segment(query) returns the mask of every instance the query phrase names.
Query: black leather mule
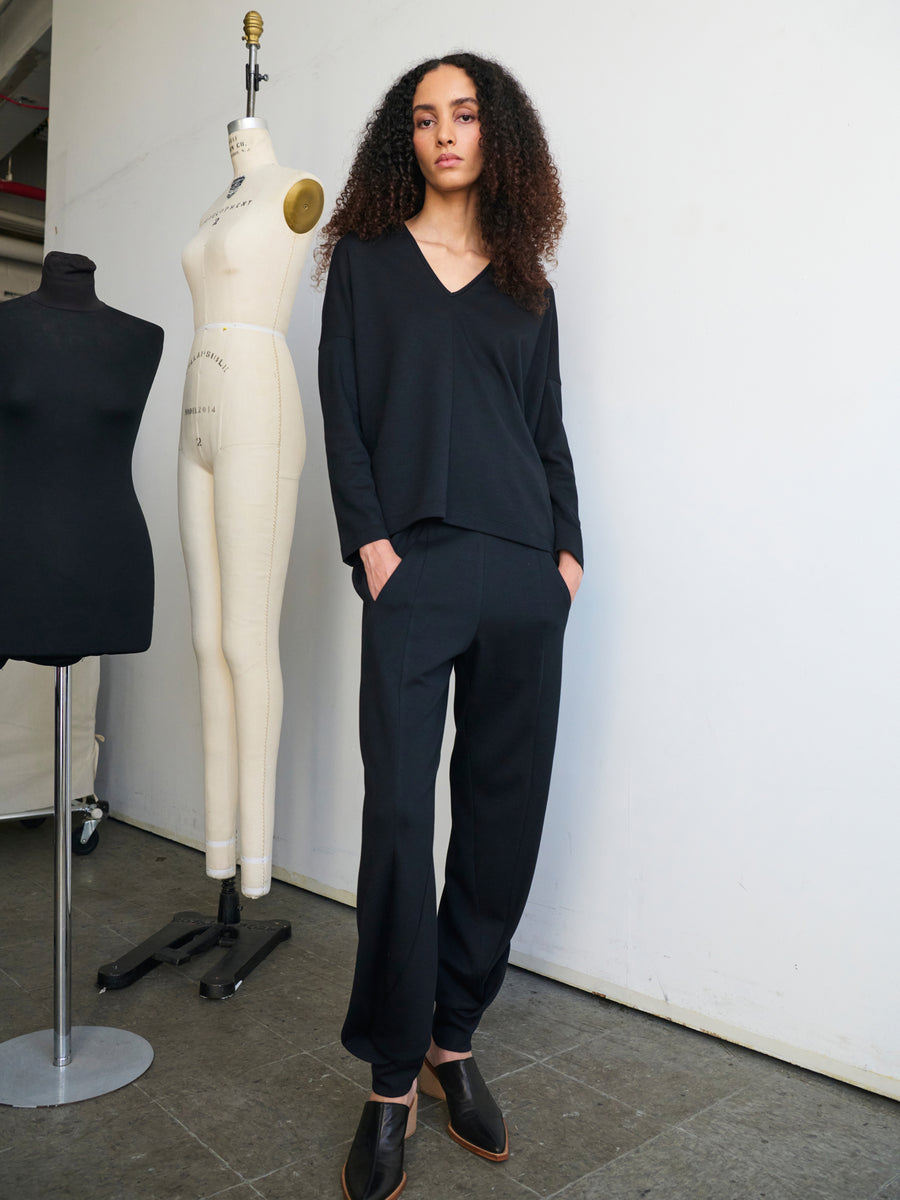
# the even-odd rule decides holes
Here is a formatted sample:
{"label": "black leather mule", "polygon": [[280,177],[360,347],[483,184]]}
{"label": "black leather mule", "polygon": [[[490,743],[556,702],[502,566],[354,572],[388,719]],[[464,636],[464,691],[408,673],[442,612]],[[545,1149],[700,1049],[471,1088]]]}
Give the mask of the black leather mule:
{"label": "black leather mule", "polygon": [[469,1151],[492,1161],[505,1161],[509,1157],[508,1134],[506,1123],[473,1058],[466,1058],[433,1066],[426,1058],[419,1079],[419,1086],[430,1096],[446,1100],[450,1115],[448,1130],[452,1138]]}
{"label": "black leather mule", "polygon": [[407,1177],[403,1165],[405,1139],[412,1135],[416,1127],[417,1095],[411,1104],[369,1101],[365,1104],[348,1157],[342,1172],[342,1186],[346,1200],[395,1200],[405,1188]]}

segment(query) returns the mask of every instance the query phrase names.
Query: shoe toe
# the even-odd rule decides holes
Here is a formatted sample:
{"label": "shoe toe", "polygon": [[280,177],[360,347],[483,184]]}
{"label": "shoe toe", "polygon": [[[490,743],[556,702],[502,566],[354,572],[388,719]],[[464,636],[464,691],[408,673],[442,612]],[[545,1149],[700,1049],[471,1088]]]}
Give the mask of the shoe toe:
{"label": "shoe toe", "polygon": [[488,1122],[477,1117],[463,1121],[458,1119],[451,1126],[451,1131],[474,1151],[495,1158],[507,1157],[508,1139],[506,1125],[501,1116],[497,1122]]}

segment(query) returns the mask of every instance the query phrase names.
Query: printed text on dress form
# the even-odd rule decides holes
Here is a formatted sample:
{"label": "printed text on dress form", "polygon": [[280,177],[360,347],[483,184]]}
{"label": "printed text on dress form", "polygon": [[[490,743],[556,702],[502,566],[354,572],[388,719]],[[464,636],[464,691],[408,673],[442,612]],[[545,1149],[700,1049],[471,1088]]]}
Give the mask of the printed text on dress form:
{"label": "printed text on dress form", "polygon": [[236,202],[232,204],[226,205],[205,217],[200,224],[200,228],[210,222],[214,224],[226,213],[249,205],[253,203],[252,198],[240,202]]}
{"label": "printed text on dress form", "polygon": [[229,365],[218,355],[213,350],[200,350],[191,356],[188,363],[188,370],[200,359],[204,358],[213,362],[226,372],[230,369]]}

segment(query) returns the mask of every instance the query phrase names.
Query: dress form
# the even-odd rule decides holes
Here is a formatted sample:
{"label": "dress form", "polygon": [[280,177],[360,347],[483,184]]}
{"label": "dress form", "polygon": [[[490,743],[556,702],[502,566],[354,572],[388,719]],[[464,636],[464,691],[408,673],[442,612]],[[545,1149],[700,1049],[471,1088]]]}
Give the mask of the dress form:
{"label": "dress form", "polygon": [[183,263],[193,299],[195,333],[185,380],[178,473],[180,527],[189,584],[193,641],[199,669],[204,766],[207,874],[224,880],[236,874],[236,827],[240,830],[241,891],[250,898],[264,895],[270,888],[276,768],[283,700],[278,633],[305,441],[300,395],[285,336],[306,250],[323,205],[321,185],[310,174],[279,166],[265,121],[249,116],[227,126],[234,179],[202,216],[198,232],[184,250]]}
{"label": "dress form", "polygon": [[131,479],[131,458],[140,420],[161,355],[164,333],[159,327],[104,305],[94,291],[95,264],[83,255],[52,252],[45,258],[39,290],[0,307],[0,563],[0,665],[10,657],[56,667],[54,966],[52,1052],[50,1030],[7,1041],[0,1049],[1,1101],[21,1107],[67,1104],[120,1088],[146,1071],[153,1052],[146,1040],[126,1031],[71,1025],[71,740],[70,665],[85,656],[146,650],[151,638],[154,578],[150,540]]}
{"label": "dress form", "polygon": [[38,291],[0,305],[0,513],[0,656],[62,667],[90,655],[146,651],[151,639],[154,579],[150,540],[131,477],[131,459],[141,417],[161,355],[164,332],[156,325],[109,307],[97,297],[94,287],[95,264],[83,255],[55,252],[47,254]]}

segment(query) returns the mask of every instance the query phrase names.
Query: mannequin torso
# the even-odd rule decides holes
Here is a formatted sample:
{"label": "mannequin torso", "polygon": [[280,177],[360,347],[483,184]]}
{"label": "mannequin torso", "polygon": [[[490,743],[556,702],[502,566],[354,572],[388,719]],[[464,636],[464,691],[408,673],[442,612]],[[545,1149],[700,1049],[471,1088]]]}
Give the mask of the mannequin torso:
{"label": "mannequin torso", "polygon": [[131,457],[142,413],[162,353],[163,331],[153,324],[104,305],[93,291],[94,264],[85,256],[50,252],[45,262],[40,290],[0,307],[0,358],[4,364],[0,392],[0,538],[0,655],[61,665],[86,655],[143,651],[150,643],[153,608],[153,566],[149,537],[131,480]]}
{"label": "mannequin torso", "polygon": [[[277,164],[268,131],[259,125],[230,132],[229,149],[234,169],[234,181],[204,212],[198,231],[184,250],[182,261],[193,299],[195,331],[212,322],[235,322],[251,324],[285,333],[302,268],[308,239],[297,235],[312,231],[323,207],[321,185],[312,176]],[[242,126],[255,118],[231,123]],[[293,225],[285,212],[286,201]]]}
{"label": "mannequin torso", "polygon": [[[322,188],[315,178],[277,163],[268,130],[260,119],[246,118],[229,125],[229,150],[235,174],[232,184],[205,211],[198,230],[183,252],[182,261],[192,296],[195,332],[185,383],[182,422],[181,450],[211,469],[217,452],[228,445],[256,441],[280,446],[280,471],[298,477],[305,457],[305,436],[300,398],[291,357],[284,340],[310,234],[321,211]],[[298,188],[311,197],[306,235],[294,233],[285,216],[286,198],[297,195]]]}

